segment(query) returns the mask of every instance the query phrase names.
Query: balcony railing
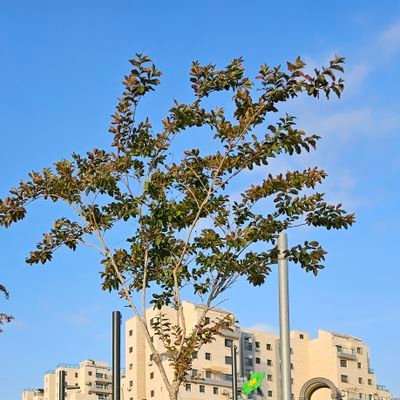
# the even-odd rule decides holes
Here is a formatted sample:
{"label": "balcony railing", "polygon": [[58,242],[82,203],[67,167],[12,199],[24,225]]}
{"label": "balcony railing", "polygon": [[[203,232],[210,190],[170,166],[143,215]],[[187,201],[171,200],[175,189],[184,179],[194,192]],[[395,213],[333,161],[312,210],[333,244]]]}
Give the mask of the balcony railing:
{"label": "balcony railing", "polygon": [[337,346],[337,353],[339,357],[344,358],[355,360],[356,358],[356,350],[353,348],[348,348],[340,346]]}

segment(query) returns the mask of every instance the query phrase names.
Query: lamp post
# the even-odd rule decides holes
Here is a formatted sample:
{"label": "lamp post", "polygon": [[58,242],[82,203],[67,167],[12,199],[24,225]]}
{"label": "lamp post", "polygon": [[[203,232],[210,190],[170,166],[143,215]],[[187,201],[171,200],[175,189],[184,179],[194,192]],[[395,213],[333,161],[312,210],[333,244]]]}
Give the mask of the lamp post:
{"label": "lamp post", "polygon": [[118,311],[113,311],[112,316],[112,400],[120,400],[121,383],[120,366],[120,346],[121,348],[120,339],[121,313]]}
{"label": "lamp post", "polygon": [[231,351],[232,365],[232,399],[234,400],[238,400],[238,396],[237,377],[237,347],[236,345],[232,343]]}
{"label": "lamp post", "polygon": [[279,308],[280,330],[280,347],[281,369],[281,400],[291,400],[291,373],[290,350],[290,338],[289,315],[289,300],[288,277],[288,262],[285,253],[287,250],[287,237],[286,233],[280,233],[278,240],[278,248],[279,252],[278,257],[279,281]]}

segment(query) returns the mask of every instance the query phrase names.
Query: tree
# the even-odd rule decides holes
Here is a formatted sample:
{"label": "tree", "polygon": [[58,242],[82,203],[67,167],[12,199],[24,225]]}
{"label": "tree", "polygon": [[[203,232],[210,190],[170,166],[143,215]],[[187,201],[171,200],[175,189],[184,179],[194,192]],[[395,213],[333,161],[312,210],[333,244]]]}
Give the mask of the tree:
{"label": "tree", "polygon": [[[10,315],[6,314],[2,312],[0,312],[0,333],[2,333],[3,332],[2,325],[9,322],[13,319],[15,319]],[[10,298],[9,297],[9,293],[4,285],[0,284],[0,293],[3,294],[6,299]]]}
{"label": "tree", "polygon": [[[295,117],[287,114],[270,123],[281,104],[303,93],[314,97],[335,95],[339,97],[343,89],[343,80],[335,76],[343,71],[344,58],[337,57],[326,67],[309,74],[304,72],[305,64],[299,57],[287,65],[287,69],[262,65],[254,82],[245,76],[242,58],[234,59],[226,68],[219,70],[213,65],[192,64],[190,74],[194,97],[193,102],[184,105],[175,101],[158,132],[153,128],[149,118],[136,122],[136,110],[142,98],[159,86],[161,73],[146,55],[137,54],[130,62],[133,67],[123,82],[125,89],[117,105],[109,131],[113,138],[110,150],[95,149],[85,155],[74,154],[39,172],[31,172],[28,179],[9,191],[11,195],[0,202],[0,224],[7,228],[13,223],[23,219],[31,202],[41,199],[64,203],[76,212],[76,219],[59,218],[26,259],[28,264],[45,263],[51,260],[56,250],[64,245],[74,251],[79,244],[95,247],[102,253],[102,286],[104,290],[117,291],[127,302],[139,320],[171,399],[175,400],[192,362],[192,353],[213,339],[223,329],[231,329],[235,322],[230,317],[206,323],[206,314],[222,294],[240,277],[245,277],[253,285],[263,284],[277,258],[276,240],[279,232],[301,225],[338,229],[349,227],[354,221],[354,215],[346,213],[340,205],[326,204],[323,194],[313,190],[327,175],[317,167],[275,175],[267,174],[264,180],[241,188],[239,196],[231,197],[233,184],[245,184],[240,178],[244,173],[281,155],[295,155],[315,148],[320,136],[310,135],[296,127]],[[325,251],[317,241],[306,241],[288,249],[287,257],[315,276],[322,267]],[[195,328],[188,331],[182,306],[181,289],[189,284],[206,306]],[[201,151],[197,148],[187,148],[180,159],[171,160],[171,155],[179,150],[174,139],[184,134],[193,135],[197,128],[208,140],[208,151]],[[150,302],[157,309],[171,305],[176,311],[176,321],[171,321],[162,313],[150,323],[145,316],[149,287],[152,291]],[[234,111],[232,117],[222,108],[209,106],[210,98],[217,92],[232,93]],[[107,241],[107,233],[119,227],[122,221],[130,226],[130,233],[122,245],[113,249]],[[172,380],[168,378],[161,355],[151,340],[152,333],[159,336],[174,372]],[[134,293],[141,293],[141,305],[135,304],[132,297]]]}

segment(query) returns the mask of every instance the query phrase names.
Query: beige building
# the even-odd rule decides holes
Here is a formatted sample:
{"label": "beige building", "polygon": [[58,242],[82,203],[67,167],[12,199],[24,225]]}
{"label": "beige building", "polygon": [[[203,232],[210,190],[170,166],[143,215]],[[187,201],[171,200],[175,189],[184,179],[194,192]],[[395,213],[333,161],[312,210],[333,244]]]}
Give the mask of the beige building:
{"label": "beige building", "polygon": [[111,400],[112,386],[112,373],[107,363],[91,360],[86,360],[77,365],[63,364],[59,364],[56,369],[45,373],[44,380],[44,389],[27,390],[23,391],[22,400],[59,400],[59,386],[60,372],[65,371],[65,400]]}
{"label": "beige building", "polygon": [[[280,396],[279,388],[280,376],[279,337],[273,333],[242,328],[232,332],[225,332],[213,342],[202,347],[196,356],[186,382],[181,388],[179,394],[181,400],[227,400],[232,396],[231,383],[231,347],[234,343],[238,348],[238,376],[239,386],[254,371],[264,371],[265,378],[260,392],[254,394],[249,398],[258,399],[279,400]],[[358,338],[319,330],[317,338],[311,339],[308,333],[295,331],[291,332],[291,344],[292,382],[293,398],[298,399],[302,386],[312,378],[320,377],[328,379],[338,388],[345,400],[387,400],[392,397],[385,388],[377,384],[376,377],[370,366],[368,347]],[[153,362],[150,350],[137,319],[133,318],[126,322],[126,372],[124,400],[168,400],[168,395],[157,367]],[[196,325],[203,310],[203,306],[185,302],[184,311],[188,330]],[[170,377],[173,369],[169,366],[161,343],[154,336],[153,343],[162,355],[167,373]],[[215,309],[206,314],[208,319],[212,321],[230,312],[219,309]],[[320,390],[313,395],[313,400],[330,399],[330,394]],[[162,312],[174,321],[175,311],[165,307]],[[147,314],[148,321],[158,315],[158,310],[148,309]]]}
{"label": "beige building", "polygon": [[39,388],[35,389],[25,389],[23,392],[22,396],[22,400],[44,400],[44,391],[42,388]]}

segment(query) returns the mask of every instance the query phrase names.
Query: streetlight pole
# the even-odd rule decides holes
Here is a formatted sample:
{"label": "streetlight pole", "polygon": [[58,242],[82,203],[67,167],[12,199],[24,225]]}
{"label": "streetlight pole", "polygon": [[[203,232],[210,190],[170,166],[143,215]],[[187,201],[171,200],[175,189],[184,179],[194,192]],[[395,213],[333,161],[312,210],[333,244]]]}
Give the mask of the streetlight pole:
{"label": "streetlight pole", "polygon": [[238,396],[237,377],[237,346],[232,343],[231,351],[232,365],[232,399],[234,400],[238,400]]}
{"label": "streetlight pole", "polygon": [[280,347],[281,369],[281,400],[291,400],[291,373],[290,350],[290,338],[289,315],[289,300],[288,277],[288,262],[285,253],[287,249],[287,233],[280,233],[278,240],[278,248],[279,252],[278,257],[279,279],[279,308],[280,330]]}
{"label": "streetlight pole", "polygon": [[121,377],[120,374],[120,353],[121,343],[120,339],[121,333],[120,334],[121,318],[121,313],[118,311],[113,311],[112,316],[112,400],[120,400]]}

